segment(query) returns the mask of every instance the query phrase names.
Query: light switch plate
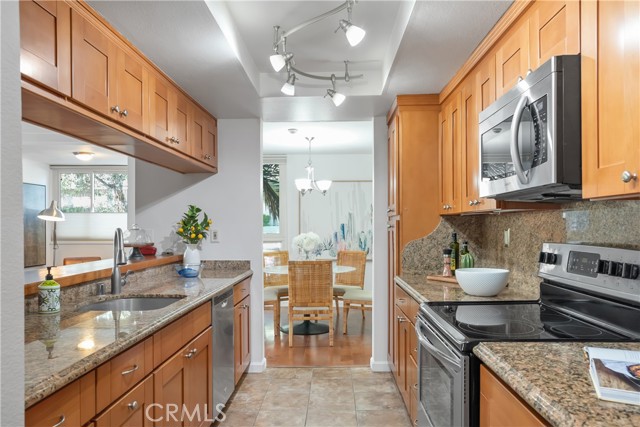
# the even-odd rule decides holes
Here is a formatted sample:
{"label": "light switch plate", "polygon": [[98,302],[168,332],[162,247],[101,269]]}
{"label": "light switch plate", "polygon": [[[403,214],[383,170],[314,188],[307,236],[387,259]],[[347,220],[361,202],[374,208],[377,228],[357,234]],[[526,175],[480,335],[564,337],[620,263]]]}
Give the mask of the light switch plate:
{"label": "light switch plate", "polygon": [[509,247],[510,243],[510,228],[506,230],[504,230],[503,235],[504,248],[505,247]]}
{"label": "light switch plate", "polygon": [[210,241],[213,243],[219,243],[219,234],[218,230],[211,230],[210,235]]}

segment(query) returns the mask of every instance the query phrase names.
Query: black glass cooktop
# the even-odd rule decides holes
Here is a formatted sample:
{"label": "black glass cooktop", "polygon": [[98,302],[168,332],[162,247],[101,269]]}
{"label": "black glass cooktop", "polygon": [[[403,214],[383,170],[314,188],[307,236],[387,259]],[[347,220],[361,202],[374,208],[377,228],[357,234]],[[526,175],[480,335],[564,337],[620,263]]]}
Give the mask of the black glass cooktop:
{"label": "black glass cooktop", "polygon": [[428,303],[423,312],[435,322],[461,349],[471,347],[476,343],[483,341],[543,341],[547,340],[612,341],[624,340],[628,338],[565,314],[535,302],[516,302],[496,304],[457,303]]}

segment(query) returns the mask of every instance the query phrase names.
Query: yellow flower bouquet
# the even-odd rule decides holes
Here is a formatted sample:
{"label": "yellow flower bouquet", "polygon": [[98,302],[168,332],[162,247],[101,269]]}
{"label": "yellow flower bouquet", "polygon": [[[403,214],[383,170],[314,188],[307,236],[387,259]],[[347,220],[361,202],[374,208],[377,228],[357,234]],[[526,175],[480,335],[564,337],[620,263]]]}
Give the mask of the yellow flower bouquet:
{"label": "yellow flower bouquet", "polygon": [[[184,213],[181,221],[177,223],[178,227],[176,232],[182,239],[184,243],[191,244],[197,244],[203,239],[207,237],[212,220],[198,207],[194,205],[189,205],[187,212]],[[199,220],[200,213],[203,213],[203,221]]]}

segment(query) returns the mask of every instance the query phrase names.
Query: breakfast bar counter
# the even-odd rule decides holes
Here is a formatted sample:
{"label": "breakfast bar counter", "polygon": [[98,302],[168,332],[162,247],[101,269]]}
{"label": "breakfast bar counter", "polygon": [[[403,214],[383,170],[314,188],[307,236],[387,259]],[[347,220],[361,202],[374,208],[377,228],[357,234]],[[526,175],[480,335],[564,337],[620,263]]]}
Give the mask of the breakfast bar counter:
{"label": "breakfast bar counter", "polygon": [[512,342],[510,343],[482,343],[475,347],[473,351],[485,365],[489,368],[506,384],[545,419],[554,426],[640,426],[640,406],[613,402],[602,400],[597,397],[589,373],[589,362],[583,351],[584,346],[634,350],[640,352],[640,342],[623,343],[539,342]]}

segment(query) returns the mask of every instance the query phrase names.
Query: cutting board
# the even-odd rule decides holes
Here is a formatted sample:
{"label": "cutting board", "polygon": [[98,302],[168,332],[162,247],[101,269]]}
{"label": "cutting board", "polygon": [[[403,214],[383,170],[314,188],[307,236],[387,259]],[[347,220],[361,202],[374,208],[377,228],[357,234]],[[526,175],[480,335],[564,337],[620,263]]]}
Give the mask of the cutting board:
{"label": "cutting board", "polygon": [[427,275],[427,280],[437,281],[451,283],[456,284],[458,283],[455,277],[451,276],[433,275]]}

